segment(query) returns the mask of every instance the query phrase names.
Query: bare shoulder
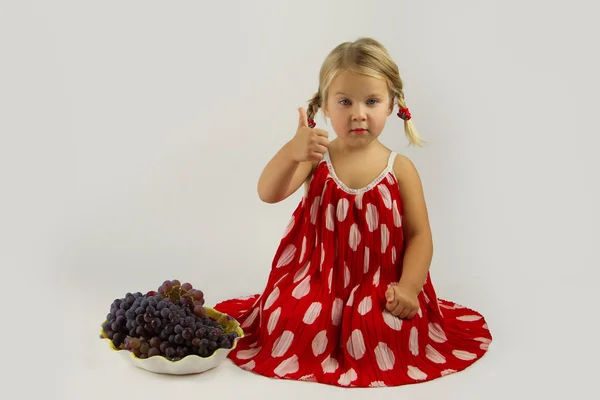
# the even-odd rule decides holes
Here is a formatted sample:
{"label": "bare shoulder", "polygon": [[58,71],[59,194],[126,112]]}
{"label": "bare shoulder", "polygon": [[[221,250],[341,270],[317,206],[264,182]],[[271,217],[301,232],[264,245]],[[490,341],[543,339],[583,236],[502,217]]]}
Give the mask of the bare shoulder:
{"label": "bare shoulder", "polygon": [[422,182],[418,170],[412,161],[404,155],[398,154],[395,159],[393,167],[394,173],[398,182],[402,203],[404,218],[404,226],[408,236],[413,236],[422,233],[430,235],[430,228],[427,207]]}

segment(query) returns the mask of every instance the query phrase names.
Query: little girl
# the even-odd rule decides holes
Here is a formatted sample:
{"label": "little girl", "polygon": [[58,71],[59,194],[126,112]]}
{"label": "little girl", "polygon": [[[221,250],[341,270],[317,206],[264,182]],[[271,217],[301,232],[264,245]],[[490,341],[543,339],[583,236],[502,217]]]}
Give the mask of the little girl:
{"label": "little girl", "polygon": [[[364,38],[355,42],[341,44],[328,55],[320,71],[319,89],[310,102],[307,113],[300,108],[298,131],[266,166],[258,182],[258,193],[263,202],[274,203],[285,200],[305,183],[305,193],[286,229],[273,261],[264,293],[220,302],[215,308],[238,319],[246,335],[230,354],[231,360],[242,368],[268,377],[309,381],[346,387],[396,386],[430,380],[463,370],[485,355],[492,338],[485,320],[478,312],[438,297],[428,275],[433,248],[427,211],[419,175],[409,159],[386,148],[378,139],[397,100],[407,136],[411,144],[423,146],[404,101],[403,84],[396,65],[382,45],[373,39]],[[337,137],[330,142],[327,131],[315,128],[314,117],[320,108],[330,121]]]}

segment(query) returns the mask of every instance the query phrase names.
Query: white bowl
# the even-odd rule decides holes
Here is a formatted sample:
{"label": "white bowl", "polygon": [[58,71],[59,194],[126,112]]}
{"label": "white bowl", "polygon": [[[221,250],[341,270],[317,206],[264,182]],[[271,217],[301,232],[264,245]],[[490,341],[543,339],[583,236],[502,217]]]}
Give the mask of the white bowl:
{"label": "white bowl", "polygon": [[201,357],[198,355],[189,355],[177,361],[171,361],[162,356],[155,356],[144,359],[140,359],[131,351],[115,347],[111,340],[107,337],[106,333],[102,328],[100,333],[101,337],[108,342],[110,348],[120,354],[135,366],[151,372],[163,374],[181,375],[201,373],[216,367],[227,358],[228,353],[236,347],[238,342],[244,335],[243,331],[237,321],[228,315],[219,312],[213,308],[205,307],[207,316],[217,321],[223,327],[227,333],[234,331],[238,334],[230,349],[219,348],[209,357]]}

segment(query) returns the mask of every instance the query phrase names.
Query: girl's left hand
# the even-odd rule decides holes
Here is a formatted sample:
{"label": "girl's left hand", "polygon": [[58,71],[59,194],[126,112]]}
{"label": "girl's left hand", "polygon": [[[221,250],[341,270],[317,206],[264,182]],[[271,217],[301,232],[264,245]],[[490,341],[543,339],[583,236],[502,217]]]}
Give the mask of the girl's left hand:
{"label": "girl's left hand", "polygon": [[402,319],[412,319],[418,311],[420,306],[417,295],[414,289],[400,285],[394,285],[387,290],[385,294],[387,302],[386,307],[387,310],[394,315]]}

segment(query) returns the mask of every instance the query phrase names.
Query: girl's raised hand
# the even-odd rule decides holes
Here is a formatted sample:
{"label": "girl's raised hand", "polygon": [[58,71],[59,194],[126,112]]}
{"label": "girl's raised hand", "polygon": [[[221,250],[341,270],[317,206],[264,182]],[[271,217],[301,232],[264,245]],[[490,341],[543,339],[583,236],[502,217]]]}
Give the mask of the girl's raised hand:
{"label": "girl's raised hand", "polygon": [[298,162],[311,161],[320,161],[327,150],[329,143],[328,136],[328,132],[324,130],[311,128],[308,125],[307,114],[303,108],[299,108],[299,120],[297,132],[291,142],[291,155],[294,160]]}

